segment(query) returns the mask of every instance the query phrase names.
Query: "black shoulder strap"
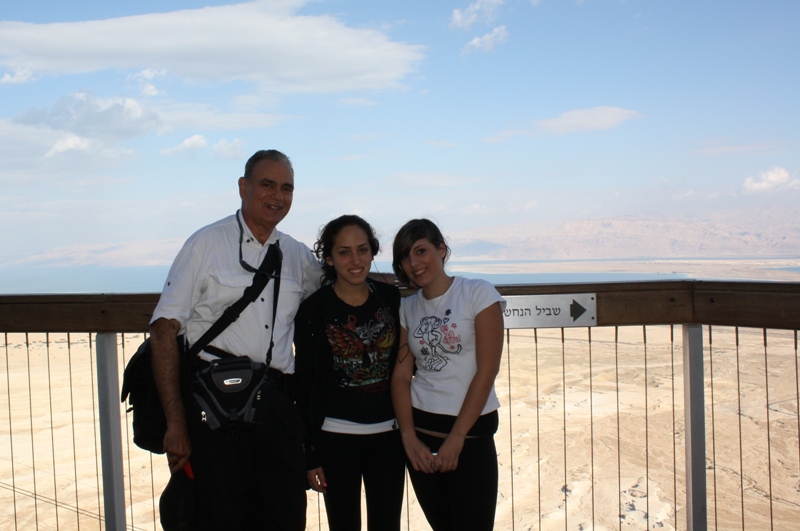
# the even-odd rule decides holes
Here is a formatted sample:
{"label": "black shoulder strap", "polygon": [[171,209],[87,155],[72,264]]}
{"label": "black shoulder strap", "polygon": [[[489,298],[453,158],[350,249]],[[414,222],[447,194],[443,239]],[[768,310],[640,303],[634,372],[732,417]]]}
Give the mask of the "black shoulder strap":
{"label": "black shoulder strap", "polygon": [[[274,278],[273,315],[273,328],[272,333],[274,337],[274,326],[277,308],[282,260],[282,253],[279,246],[279,240],[269,246],[266,256],[255,273],[252,284],[246,288],[241,298],[228,307],[218,319],[189,349],[187,353],[189,357],[195,356],[225,329],[238,319],[243,310],[252,302],[256,300],[267,284],[270,278]],[[272,345],[272,339],[267,356],[267,367],[271,361]]]}
{"label": "black shoulder strap", "polygon": [[282,254],[278,246],[279,241],[276,241],[275,247],[277,248],[278,260],[276,268],[277,273],[273,275],[273,303],[272,326],[269,350],[266,355],[266,365],[269,369],[272,359],[272,353],[274,342],[275,324],[278,306],[278,300],[281,276]]}

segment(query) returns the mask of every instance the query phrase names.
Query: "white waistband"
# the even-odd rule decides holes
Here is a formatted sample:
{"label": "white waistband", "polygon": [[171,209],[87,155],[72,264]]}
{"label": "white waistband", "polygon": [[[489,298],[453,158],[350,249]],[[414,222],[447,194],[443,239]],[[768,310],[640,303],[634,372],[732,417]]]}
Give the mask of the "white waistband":
{"label": "white waistband", "polygon": [[389,432],[397,428],[395,419],[393,419],[378,423],[368,424],[358,423],[342,419],[326,417],[324,421],[321,430],[327,432],[348,434],[365,435]]}

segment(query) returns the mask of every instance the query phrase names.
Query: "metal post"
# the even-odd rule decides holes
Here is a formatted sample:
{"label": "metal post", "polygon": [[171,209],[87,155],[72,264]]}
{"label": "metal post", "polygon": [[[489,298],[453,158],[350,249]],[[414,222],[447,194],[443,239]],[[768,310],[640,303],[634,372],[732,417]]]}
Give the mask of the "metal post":
{"label": "metal post", "polygon": [[101,333],[96,335],[96,347],[100,430],[104,501],[106,529],[113,531],[124,531],[126,526],[122,446],[121,435],[119,385],[117,353],[117,333]]}
{"label": "metal post", "polygon": [[687,531],[705,531],[707,526],[706,472],[705,467],[705,445],[703,344],[702,325],[692,324],[683,326],[684,406],[685,404],[686,493]]}

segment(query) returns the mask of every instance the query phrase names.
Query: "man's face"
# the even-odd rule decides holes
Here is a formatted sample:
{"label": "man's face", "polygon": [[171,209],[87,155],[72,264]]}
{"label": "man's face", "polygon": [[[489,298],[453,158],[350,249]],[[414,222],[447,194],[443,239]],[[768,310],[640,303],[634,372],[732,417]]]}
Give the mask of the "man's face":
{"label": "man's face", "polygon": [[293,171],[290,166],[283,162],[263,159],[255,165],[250,179],[240,178],[238,182],[240,195],[242,202],[242,213],[249,228],[260,242],[264,243],[277,225],[282,221],[289,211],[292,203],[294,187]]}

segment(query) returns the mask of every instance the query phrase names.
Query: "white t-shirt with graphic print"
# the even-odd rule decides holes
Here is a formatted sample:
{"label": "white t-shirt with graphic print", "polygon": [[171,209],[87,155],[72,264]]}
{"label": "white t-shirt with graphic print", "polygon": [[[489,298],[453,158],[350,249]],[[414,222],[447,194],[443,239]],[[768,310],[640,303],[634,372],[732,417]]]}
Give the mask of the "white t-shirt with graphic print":
{"label": "white t-shirt with graphic print", "polygon": [[[479,279],[468,279],[456,276],[448,290],[442,296],[427,301],[420,290],[414,295],[403,299],[401,303],[401,326],[407,330],[409,347],[414,356],[417,370],[411,382],[412,407],[431,413],[458,416],[469,386],[477,370],[475,343],[475,317],[483,310],[497,302],[505,309],[506,302],[490,282]],[[493,385],[486,404],[481,414],[492,412],[500,406]]]}

